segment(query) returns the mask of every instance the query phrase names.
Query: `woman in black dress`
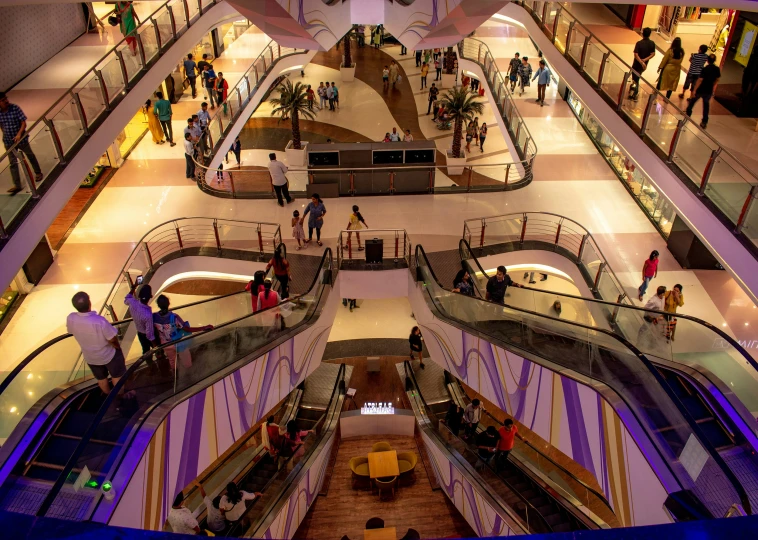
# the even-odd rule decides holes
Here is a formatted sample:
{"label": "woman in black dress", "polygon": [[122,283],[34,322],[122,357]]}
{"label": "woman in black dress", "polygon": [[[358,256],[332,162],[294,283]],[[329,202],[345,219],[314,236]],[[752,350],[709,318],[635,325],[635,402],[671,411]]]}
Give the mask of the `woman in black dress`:
{"label": "woman in black dress", "polygon": [[410,356],[411,360],[415,359],[414,352],[418,353],[418,357],[420,362],[420,366],[423,370],[425,367],[423,360],[422,350],[423,348],[422,343],[423,339],[420,330],[418,326],[414,326],[409,337],[410,351]]}

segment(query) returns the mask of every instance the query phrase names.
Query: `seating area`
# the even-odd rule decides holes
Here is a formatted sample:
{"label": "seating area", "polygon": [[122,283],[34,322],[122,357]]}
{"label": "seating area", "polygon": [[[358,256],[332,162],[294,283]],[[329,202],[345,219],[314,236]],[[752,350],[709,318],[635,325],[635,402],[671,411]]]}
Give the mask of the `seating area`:
{"label": "seating area", "polygon": [[349,464],[352,474],[352,489],[369,488],[377,491],[380,499],[386,494],[394,497],[401,479],[413,480],[416,466],[418,462],[418,456],[413,452],[403,452],[399,453],[387,442],[382,441],[374,444],[367,456],[357,456],[350,459]]}

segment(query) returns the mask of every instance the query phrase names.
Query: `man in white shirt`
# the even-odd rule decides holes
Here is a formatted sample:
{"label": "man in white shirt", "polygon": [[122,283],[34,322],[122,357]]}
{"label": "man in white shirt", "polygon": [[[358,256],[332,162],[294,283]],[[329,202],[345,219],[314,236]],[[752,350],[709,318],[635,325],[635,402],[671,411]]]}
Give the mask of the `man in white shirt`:
{"label": "man in white shirt", "polygon": [[170,525],[173,533],[194,535],[200,532],[199,524],[196,518],[200,513],[202,509],[201,505],[194,513],[184,506],[184,496],[180,491],[176,496],[173,505],[168,514],[167,520]]}
{"label": "man in white shirt", "polygon": [[270,162],[268,166],[272,184],[276,193],[279,206],[284,207],[283,195],[289,205],[294,199],[290,197],[288,189],[288,181],[286,175],[288,169],[283,163],[278,161],[275,153],[269,153]]}
{"label": "man in white shirt", "polygon": [[117,336],[118,332],[105,318],[92,311],[90,297],[84,292],[77,292],[72,299],[72,303],[76,311],[68,315],[66,323],[67,332],[73,335],[81,349],[83,358],[90,368],[102,392],[107,395],[111,390],[108,380],[109,373],[114,387],[126,372],[125,359]]}
{"label": "man in white shirt", "polygon": [[474,398],[464,409],[463,421],[465,430],[464,438],[475,436],[478,424],[481,418],[481,408],[479,399]]}
{"label": "man in white shirt", "polygon": [[329,104],[329,109],[333,111],[335,110],[334,97],[334,89],[327,81],[326,86],[326,94]]}
{"label": "man in white shirt", "polygon": [[226,527],[226,521],[224,516],[224,512],[220,509],[221,495],[217,496],[213,499],[206,493],[203,487],[199,482],[195,481],[194,484],[198,487],[206,507],[206,524],[208,529],[217,534],[224,531]]}
{"label": "man in white shirt", "polygon": [[[643,308],[656,311],[664,311],[664,301],[666,290],[666,286],[659,286],[656,291],[656,295],[650,298]],[[657,313],[648,312],[644,315],[648,322],[653,322],[656,324],[664,317]]]}
{"label": "man in white shirt", "polygon": [[400,142],[400,135],[397,131],[397,127],[393,127],[392,132],[390,135],[390,141],[393,142]]}
{"label": "man in white shirt", "polygon": [[410,129],[406,129],[406,131],[405,135],[403,139],[404,142],[413,142],[413,140],[414,140]]}

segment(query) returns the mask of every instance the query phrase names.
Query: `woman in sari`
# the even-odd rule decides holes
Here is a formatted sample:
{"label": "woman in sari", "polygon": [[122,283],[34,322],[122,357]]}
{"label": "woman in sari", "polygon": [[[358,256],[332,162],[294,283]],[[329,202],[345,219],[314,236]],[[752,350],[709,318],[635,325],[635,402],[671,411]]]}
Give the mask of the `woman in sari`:
{"label": "woman in sari", "polygon": [[151,100],[148,99],[143,107],[143,111],[148,120],[148,127],[155,144],[164,144],[164,134],[159,120],[154,111]]}
{"label": "woman in sari", "polygon": [[131,2],[124,2],[120,1],[116,3],[115,11],[118,16],[118,20],[121,32],[125,37],[132,54],[136,56],[137,50],[136,28],[139,21]]}

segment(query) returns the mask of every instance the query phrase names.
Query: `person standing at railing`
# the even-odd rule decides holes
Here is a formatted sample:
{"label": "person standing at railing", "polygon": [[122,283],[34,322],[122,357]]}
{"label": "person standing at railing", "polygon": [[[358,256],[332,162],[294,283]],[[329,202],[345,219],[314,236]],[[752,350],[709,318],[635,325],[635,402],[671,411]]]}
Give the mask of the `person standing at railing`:
{"label": "person standing at railing", "polygon": [[4,92],[0,92],[0,128],[3,134],[3,142],[7,152],[15,143],[17,146],[9,157],[10,165],[10,171],[13,185],[8,191],[9,195],[14,195],[22,190],[19,171],[19,151],[23,152],[34,172],[36,181],[40,182],[43,178],[38,161],[31,147],[26,129],[27,125],[27,117],[19,106],[10,102]]}
{"label": "person standing at railing", "polygon": [[657,277],[657,272],[659,261],[659,252],[656,250],[652,250],[648,259],[644,261],[642,269],[642,282],[638,289],[638,297],[639,301],[642,301],[651,280]]}
{"label": "person standing at railing", "polygon": [[410,355],[410,359],[415,360],[415,355],[417,353],[420,364],[420,369],[426,369],[423,360],[423,338],[421,334],[420,328],[414,325],[409,336]]}
{"label": "person standing at railing", "polygon": [[514,286],[519,288],[523,288],[523,286],[513,281],[507,273],[506,267],[501,265],[497,267],[496,275],[489,278],[486,287],[486,299],[492,302],[503,304],[507,289],[510,286]]}
{"label": "person standing at railing", "polygon": [[715,66],[716,56],[712,53],[707,60],[707,64],[703,69],[695,84],[692,92],[693,96],[689,101],[686,111],[687,116],[691,116],[696,102],[701,98],[703,102],[703,116],[699,127],[706,129],[708,125],[710,101],[713,96],[716,92],[721,75],[720,67]]}
{"label": "person standing at railing", "polygon": [[219,72],[215,83],[216,99],[217,104],[220,106],[223,104],[223,114],[226,115],[227,113],[227,105],[226,101],[228,96],[228,84],[224,77],[222,72]]}
{"label": "person standing at railing", "polygon": [[294,200],[290,195],[288,189],[288,180],[286,176],[288,169],[284,164],[276,159],[276,155],[274,152],[269,154],[270,161],[268,167],[271,177],[271,181],[275,191],[279,206],[284,207],[283,196],[286,200],[288,205],[290,203]]}
{"label": "person standing at railing", "polygon": [[195,179],[195,163],[194,159],[195,149],[190,132],[185,132],[184,149],[185,156],[186,166],[185,174],[187,179]]}
{"label": "person standing at railing", "polygon": [[520,55],[517,51],[514,56],[510,61],[507,73],[510,83],[510,88],[511,92],[515,92],[515,87],[518,80],[518,74],[520,65],[521,65]]}
{"label": "person standing at railing", "polygon": [[208,102],[201,102],[201,109],[197,112],[198,124],[200,135],[199,139],[201,143],[200,146],[200,154],[204,156],[208,147],[208,128],[210,120],[210,115],[208,111]]}
{"label": "person standing at railing", "polygon": [[198,68],[196,64],[193,59],[193,55],[191,53],[187,55],[187,59],[184,60],[183,65],[185,73],[185,78],[188,80],[191,91],[192,99],[196,98],[196,80],[198,72]]}
{"label": "person standing at railing", "polygon": [[649,61],[655,56],[656,50],[655,44],[650,38],[652,31],[650,28],[644,28],[642,33],[643,39],[638,41],[635,45],[633,53],[634,57],[632,65],[632,72],[631,77],[633,82],[630,88],[629,99],[634,100],[638,100],[639,82],[641,75],[646,69]]}
{"label": "person standing at railing", "polygon": [[[114,387],[126,373],[125,358],[118,339],[118,331],[102,316],[91,310],[91,302],[88,294],[80,290],[72,298],[72,303],[76,311],[68,315],[66,322],[67,332],[71,334],[80,346],[83,358],[89,367],[101,391],[105,395],[110,394],[111,388],[108,379],[109,374]],[[120,393],[124,394],[123,386]]]}
{"label": "person standing at railing", "polygon": [[216,74],[211,65],[206,63],[203,75],[205,86],[206,92],[208,95],[208,99],[210,102],[210,106],[211,110],[215,109],[215,104],[214,100],[216,79]]}
{"label": "person standing at railing", "polygon": [[546,87],[549,86],[551,74],[544,60],[540,60],[538,69],[531,80],[537,80],[538,90],[538,96],[536,102],[540,103],[540,107],[544,106]]}
{"label": "person standing at railing", "polygon": [[519,95],[522,96],[530,85],[532,73],[532,68],[528,61],[528,57],[524,56],[522,60],[520,65],[518,69],[519,83],[520,92]]}
{"label": "person standing at railing", "polygon": [[313,231],[315,228],[317,236],[317,243],[319,247],[323,245],[320,239],[321,235],[321,230],[324,221],[323,219],[327,212],[325,206],[318,193],[314,193],[311,198],[311,202],[307,205],[301,220],[302,222],[308,215],[308,220],[309,236],[306,245],[312,241]]}
{"label": "person standing at railing", "polygon": [[[155,328],[153,322],[153,313],[149,303],[152,297],[152,290],[150,284],[145,284],[141,286],[137,298],[134,294],[139,284],[134,283],[131,288],[129,293],[124,297],[124,304],[129,307],[129,310],[137,331],[138,340],[141,346],[143,355],[149,353],[153,346],[160,346],[160,341],[155,334]],[[146,360],[152,371],[155,370],[155,365],[152,354]]]}
{"label": "person standing at railing", "polygon": [[694,89],[696,81],[699,77],[701,72],[707,61],[708,55],[708,46],[704,44],[700,45],[698,53],[692,53],[690,56],[690,66],[687,73],[683,87],[682,94],[681,92],[678,97],[683,100],[688,89],[691,89],[690,98],[694,97]]}
{"label": "person standing at railing", "polygon": [[157,100],[154,107],[154,112],[158,118],[166,138],[169,142],[171,147],[175,146],[173,139],[173,130],[171,122],[172,118],[172,110],[170,102],[164,98],[162,92],[156,92]]}

